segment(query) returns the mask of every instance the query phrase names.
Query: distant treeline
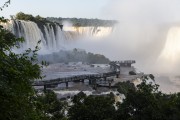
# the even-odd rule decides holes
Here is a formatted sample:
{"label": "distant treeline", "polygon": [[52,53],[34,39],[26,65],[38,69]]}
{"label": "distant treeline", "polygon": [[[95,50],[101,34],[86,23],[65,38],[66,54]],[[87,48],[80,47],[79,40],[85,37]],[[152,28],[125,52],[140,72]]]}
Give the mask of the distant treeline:
{"label": "distant treeline", "polygon": [[51,64],[52,63],[61,63],[76,62],[80,62],[80,61],[85,63],[94,64],[103,64],[108,63],[111,61],[103,55],[90,53],[90,52],[87,53],[86,51],[77,49],[76,48],[71,51],[62,50],[58,52],[53,52],[55,53],[45,55],[41,55],[38,57],[39,61],[44,61],[44,60],[49,63]]}
{"label": "distant treeline", "polygon": [[70,23],[74,26],[78,27],[83,26],[81,27],[90,26],[100,26],[109,27],[113,26],[117,23],[119,22],[115,20],[107,20],[95,19],[79,18],[66,18],[58,17],[60,18],[53,17],[49,17],[45,18],[40,16],[41,15],[34,16],[30,14],[26,14],[22,12],[20,12],[15,15],[16,16],[11,16],[11,19],[15,19],[28,21],[32,21],[38,23],[38,24],[41,23],[45,24],[46,23],[52,23],[50,24],[57,23],[63,25],[63,24],[65,21]]}
{"label": "distant treeline", "polygon": [[107,27],[109,26],[113,26],[117,23],[119,22],[115,20],[107,20],[95,19],[79,18],[64,18],[58,17],[60,18],[50,17],[45,18],[49,21],[54,22],[56,22],[60,24],[63,24],[64,21],[70,22],[73,26],[78,26],[76,27],[83,26],[81,27],[90,26],[103,26]]}

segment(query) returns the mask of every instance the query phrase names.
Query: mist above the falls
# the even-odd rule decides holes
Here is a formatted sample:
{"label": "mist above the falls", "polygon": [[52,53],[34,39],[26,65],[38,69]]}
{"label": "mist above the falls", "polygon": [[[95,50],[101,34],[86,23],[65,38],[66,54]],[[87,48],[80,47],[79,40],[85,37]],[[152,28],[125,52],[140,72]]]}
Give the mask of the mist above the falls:
{"label": "mist above the falls", "polygon": [[[159,36],[159,32],[160,34],[164,34],[166,33],[161,33],[157,27],[155,26],[149,26],[139,27],[139,25],[132,24],[130,23],[126,23],[122,24],[120,23],[115,26],[111,34],[108,36],[100,38],[87,38],[89,37],[82,38],[77,41],[69,46],[70,48],[75,47],[84,49],[91,52],[96,53],[102,54],[106,56],[112,60],[135,60],[137,61],[136,65],[138,69],[139,67],[143,72],[145,69],[146,65],[149,65],[152,61],[155,62],[155,58],[157,58],[161,52],[163,45],[162,41],[158,41],[158,39],[161,39],[165,36]],[[150,68],[146,69],[149,70]]]}
{"label": "mist above the falls", "polygon": [[105,55],[112,60],[122,60],[131,59],[136,61],[135,67],[140,71],[147,73],[153,73],[156,77],[156,82],[160,85],[160,89],[165,92],[175,92],[179,91],[180,79],[180,45],[180,13],[179,15],[180,7],[180,0],[110,0],[106,7],[103,8],[102,13],[103,17],[109,19],[115,19],[119,21],[119,24],[115,26],[114,30],[111,35],[105,38],[96,40],[81,40],[79,46],[89,50],[96,53],[98,52]]}
{"label": "mist above the falls", "polygon": [[[161,54],[163,54],[167,41],[168,33],[171,27],[178,26],[178,23],[180,23],[180,15],[178,11],[180,11],[180,0],[114,0],[109,2],[109,4],[103,8],[102,13],[103,17],[109,19],[115,19],[119,21],[119,24],[115,26],[114,30],[111,35],[107,37],[94,40],[91,40],[91,38],[82,39],[76,43],[77,46],[93,52],[104,54],[112,60],[116,60],[133,59],[137,61],[136,66],[142,71],[154,73],[169,74],[179,74],[178,69],[179,64],[177,60],[173,65],[169,64],[171,58],[160,58]],[[163,68],[164,64],[166,66],[164,70]],[[162,65],[162,61],[165,61]]]}
{"label": "mist above the falls", "polygon": [[[121,30],[116,31],[118,33],[115,37],[119,38],[120,42],[125,49],[118,48],[121,51],[123,51],[131,57],[135,58],[139,64],[138,65],[141,69],[148,70],[151,72],[163,74],[179,74],[179,64],[178,60],[172,62],[172,55],[167,56],[169,57],[165,57],[161,54],[164,54],[164,51],[171,51],[171,49],[180,47],[179,42],[178,35],[177,31],[170,31],[171,28],[179,26],[178,23],[180,23],[180,15],[178,11],[180,11],[180,0],[113,0],[115,1],[110,1],[104,11],[104,15],[108,17],[112,17],[119,20],[119,26]],[[180,54],[176,54],[175,59],[179,59]],[[170,39],[169,34],[173,34]],[[131,51],[127,51],[128,48]],[[167,44],[169,45],[167,49]],[[173,52],[168,53],[173,54]]]}

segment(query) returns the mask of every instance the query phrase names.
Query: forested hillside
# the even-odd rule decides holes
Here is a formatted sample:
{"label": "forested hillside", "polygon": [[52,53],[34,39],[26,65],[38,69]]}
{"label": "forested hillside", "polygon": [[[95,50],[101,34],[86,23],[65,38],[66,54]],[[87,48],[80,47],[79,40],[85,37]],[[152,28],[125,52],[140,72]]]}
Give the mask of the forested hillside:
{"label": "forested hillside", "polygon": [[85,52],[87,51],[76,49],[76,48],[72,50],[74,51],[70,51],[62,50],[58,52],[55,52],[51,54],[43,55],[39,55],[38,57],[39,61],[45,60],[46,61],[49,63],[62,63],[75,62],[79,62],[79,61],[92,64],[107,64],[111,61],[103,55],[99,54],[95,54],[88,52],[89,53]]}
{"label": "forested hillside", "polygon": [[63,24],[64,21],[70,22],[73,26],[79,26],[83,27],[88,26],[102,26],[106,27],[113,26],[117,23],[119,23],[115,20],[107,20],[95,19],[79,18],[64,18],[58,17],[60,18],[51,17],[47,17],[49,18],[45,18],[49,21],[56,22],[62,24]]}
{"label": "forested hillside", "polygon": [[37,23],[41,22],[44,23],[58,23],[62,25],[65,23],[63,22],[68,22],[72,24],[74,26],[78,27],[93,26],[98,26],[109,27],[113,26],[119,22],[115,20],[107,20],[95,19],[79,18],[66,18],[58,17],[60,18],[53,17],[49,17],[45,18],[40,16],[41,15],[34,16],[30,14],[26,14],[22,12],[20,12],[16,14],[15,17],[11,16],[12,19],[15,19],[29,21],[27,20],[33,21]]}

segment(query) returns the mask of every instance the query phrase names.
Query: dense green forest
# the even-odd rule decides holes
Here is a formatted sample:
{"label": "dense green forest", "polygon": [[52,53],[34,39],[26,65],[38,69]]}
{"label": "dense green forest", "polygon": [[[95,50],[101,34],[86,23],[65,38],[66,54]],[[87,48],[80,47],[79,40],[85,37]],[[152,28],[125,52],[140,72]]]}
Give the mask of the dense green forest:
{"label": "dense green forest", "polygon": [[42,23],[40,24],[44,23],[42,24],[50,23],[54,23],[47,20],[45,20],[47,19],[40,16],[41,15],[34,16],[30,14],[26,14],[22,12],[20,12],[18,13],[14,16],[11,16],[11,19],[15,19],[28,21],[32,21],[38,23]]}
{"label": "dense green forest", "polygon": [[49,18],[45,18],[50,21],[60,23],[58,24],[63,24],[64,21],[65,23],[65,21],[70,23],[74,26],[78,26],[76,27],[80,26],[82,27],[89,26],[100,26],[109,27],[113,26],[117,23],[119,22],[115,20],[107,20],[95,19],[79,18],[64,18],[58,17],[60,18],[51,17],[47,17]]}
{"label": "dense green forest", "polygon": [[38,60],[40,61],[44,60],[50,63],[61,63],[76,62],[80,62],[92,64],[107,64],[111,61],[103,55],[99,54],[96,54],[89,52],[88,53],[84,50],[80,50],[75,48],[75,49],[67,51],[68,50],[60,50],[59,52],[55,52],[51,54],[41,55],[38,56]]}
{"label": "dense green forest", "polygon": [[37,23],[41,22],[42,23],[57,23],[61,25],[63,25],[63,24],[65,21],[70,23],[74,26],[80,27],[81,25],[82,27],[89,26],[102,26],[106,27],[109,26],[109,27],[113,26],[117,23],[119,23],[115,20],[105,20],[95,19],[79,18],[64,18],[58,17],[60,18],[50,17],[44,18],[39,15],[35,16],[34,16],[30,14],[26,14],[22,12],[20,12],[16,14],[14,18],[13,16],[12,19],[24,20],[26,21],[30,20],[28,21],[33,21]]}

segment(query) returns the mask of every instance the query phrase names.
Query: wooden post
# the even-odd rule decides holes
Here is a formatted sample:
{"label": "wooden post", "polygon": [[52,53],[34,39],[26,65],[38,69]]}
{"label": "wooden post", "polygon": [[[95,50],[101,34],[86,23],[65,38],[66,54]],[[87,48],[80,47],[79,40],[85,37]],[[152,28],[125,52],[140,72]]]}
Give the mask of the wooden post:
{"label": "wooden post", "polygon": [[84,83],[84,79],[80,80]]}
{"label": "wooden post", "polygon": [[66,82],[66,90],[68,87],[68,82]]}
{"label": "wooden post", "polygon": [[97,84],[95,82],[94,87],[94,89],[97,90]]}
{"label": "wooden post", "polygon": [[111,89],[111,82],[109,82],[109,89]]}
{"label": "wooden post", "polygon": [[46,85],[44,85],[44,93],[46,93]]}
{"label": "wooden post", "polygon": [[89,85],[93,84],[92,83],[91,79],[89,79]]}
{"label": "wooden post", "polygon": [[93,82],[94,89],[97,90],[97,86],[96,79],[94,79]]}
{"label": "wooden post", "polygon": [[116,74],[116,78],[119,78],[119,74]]}

